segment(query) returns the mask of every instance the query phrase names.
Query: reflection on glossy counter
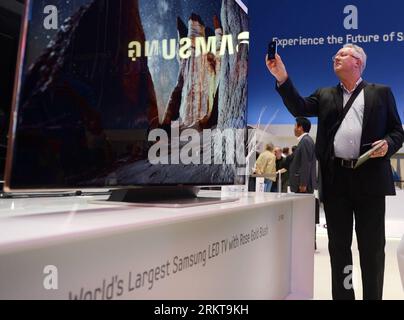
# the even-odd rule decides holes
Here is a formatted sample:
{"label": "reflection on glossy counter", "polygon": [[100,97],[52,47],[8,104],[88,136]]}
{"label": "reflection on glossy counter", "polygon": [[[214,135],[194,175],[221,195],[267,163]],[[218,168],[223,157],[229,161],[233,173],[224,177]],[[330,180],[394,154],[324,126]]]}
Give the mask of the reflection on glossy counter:
{"label": "reflection on glossy counter", "polygon": [[33,245],[40,245],[49,241],[58,241],[88,237],[93,237],[100,234],[121,232],[126,229],[128,230],[141,229],[160,224],[167,224],[198,219],[212,215],[231,214],[234,208],[248,207],[253,208],[268,204],[268,202],[277,203],[289,201],[297,197],[314,197],[311,195],[307,195],[243,192],[200,191],[200,196],[221,197],[236,197],[240,199],[234,202],[186,208],[173,208],[137,207],[133,205],[99,204],[91,203],[95,200],[105,200],[108,196],[40,198],[0,199],[0,252]]}

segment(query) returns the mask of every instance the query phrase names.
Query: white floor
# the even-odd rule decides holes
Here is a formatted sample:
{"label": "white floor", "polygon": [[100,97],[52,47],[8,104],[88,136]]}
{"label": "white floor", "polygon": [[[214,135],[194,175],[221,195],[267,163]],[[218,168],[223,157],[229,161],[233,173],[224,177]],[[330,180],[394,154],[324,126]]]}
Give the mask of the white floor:
{"label": "white floor", "polygon": [[[331,277],[328,247],[328,238],[326,233],[326,229],[322,227],[325,221],[321,218],[321,224],[317,228],[317,244],[318,252],[315,253],[314,280],[314,300],[328,300],[332,299],[331,292]],[[384,290],[383,299],[386,300],[404,300],[404,291],[401,282],[397,259],[397,250],[400,240],[399,238],[387,238],[385,251],[386,255],[385,264]],[[359,262],[359,255],[356,244],[356,240],[354,237],[352,250],[354,261],[353,284],[354,284],[356,299],[362,299],[362,295],[361,280]]]}

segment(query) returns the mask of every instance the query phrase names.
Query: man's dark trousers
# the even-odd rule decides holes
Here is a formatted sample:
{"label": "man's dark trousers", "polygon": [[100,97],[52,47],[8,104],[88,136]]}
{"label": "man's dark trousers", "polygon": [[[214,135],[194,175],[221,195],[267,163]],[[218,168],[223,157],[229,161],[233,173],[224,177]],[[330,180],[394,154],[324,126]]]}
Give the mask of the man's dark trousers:
{"label": "man's dark trousers", "polygon": [[364,300],[377,300],[382,299],[385,256],[384,250],[385,244],[385,196],[373,196],[361,194],[361,189],[356,169],[344,168],[335,160],[334,171],[334,183],[330,185],[328,195],[324,200],[324,206],[327,224],[332,273],[332,291],[333,299],[355,299],[354,291],[352,285],[352,256],[351,249],[354,220],[360,259]]}

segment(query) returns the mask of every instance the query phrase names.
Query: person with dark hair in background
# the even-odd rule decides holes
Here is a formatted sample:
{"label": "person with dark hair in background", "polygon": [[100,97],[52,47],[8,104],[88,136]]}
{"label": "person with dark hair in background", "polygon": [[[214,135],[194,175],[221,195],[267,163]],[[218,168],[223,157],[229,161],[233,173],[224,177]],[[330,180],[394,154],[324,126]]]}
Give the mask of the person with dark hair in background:
{"label": "person with dark hair in background", "polygon": [[[289,183],[291,191],[297,193],[314,193],[314,190],[317,189],[316,165],[315,146],[313,139],[309,135],[311,124],[310,120],[304,117],[297,117],[294,129],[294,133],[299,142],[293,152],[293,156],[289,166]],[[319,223],[319,203],[316,198],[315,209],[314,236],[314,249],[317,250],[316,237],[316,224]]]}
{"label": "person with dark hair in background", "polygon": [[291,191],[297,193],[313,193],[315,188],[317,187],[316,178],[316,166],[315,147],[313,139],[309,135],[311,127],[311,123],[307,118],[301,117],[297,117],[294,129],[294,133],[299,142],[296,149],[293,153],[293,159],[290,164],[289,169],[289,183]]}
{"label": "person with dark hair in background", "polygon": [[297,145],[293,145],[291,149],[291,153],[287,155],[286,159],[285,157],[285,163],[284,161],[283,168],[285,168],[287,170],[289,170],[289,168],[294,156],[294,153],[297,147]]}
{"label": "person with dark hair in background", "polygon": [[283,148],[282,149],[282,157],[285,158],[290,154],[290,150],[289,147],[285,147]]}
{"label": "person with dark hair in background", "polygon": [[[266,59],[267,68],[277,80],[276,88],[289,111],[295,116],[318,117],[318,125],[316,145],[316,155],[319,161],[321,178],[320,195],[323,201],[326,218],[332,274],[332,294],[334,299],[355,299],[353,287],[347,279],[352,271],[352,254],[351,249],[354,218],[359,251],[364,299],[382,299],[385,257],[385,195],[395,195],[392,173],[389,159],[403,144],[404,134],[394,97],[389,87],[365,82],[361,77],[366,65],[366,55],[363,49],[357,45],[347,44],[337,52],[333,59],[334,71],[340,82],[337,86],[317,89],[310,97],[302,98],[294,86],[279,55],[272,60]],[[372,152],[371,159],[355,169],[358,157],[371,147],[379,144],[383,145]]]}
{"label": "person with dark hair in background", "polygon": [[[275,163],[276,171],[276,181],[272,184],[271,191],[272,192],[280,192],[285,193],[287,192],[288,180],[288,173],[286,169],[285,171],[284,164],[286,160],[287,159],[282,156],[282,150],[279,146],[274,148],[274,152],[276,159]],[[279,182],[281,185],[281,190],[279,190]]]}

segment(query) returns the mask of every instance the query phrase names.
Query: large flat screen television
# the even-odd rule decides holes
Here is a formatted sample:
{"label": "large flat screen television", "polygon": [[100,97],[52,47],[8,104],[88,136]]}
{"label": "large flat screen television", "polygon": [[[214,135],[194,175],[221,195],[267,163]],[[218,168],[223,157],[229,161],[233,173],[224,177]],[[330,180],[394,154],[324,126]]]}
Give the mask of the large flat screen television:
{"label": "large flat screen television", "polygon": [[19,53],[5,177],[5,188],[7,192],[96,188],[118,189],[145,186],[175,186],[220,185],[244,183],[247,97],[247,72],[249,39],[247,14],[242,1],[236,0],[89,0],[59,1],[27,0]]}

